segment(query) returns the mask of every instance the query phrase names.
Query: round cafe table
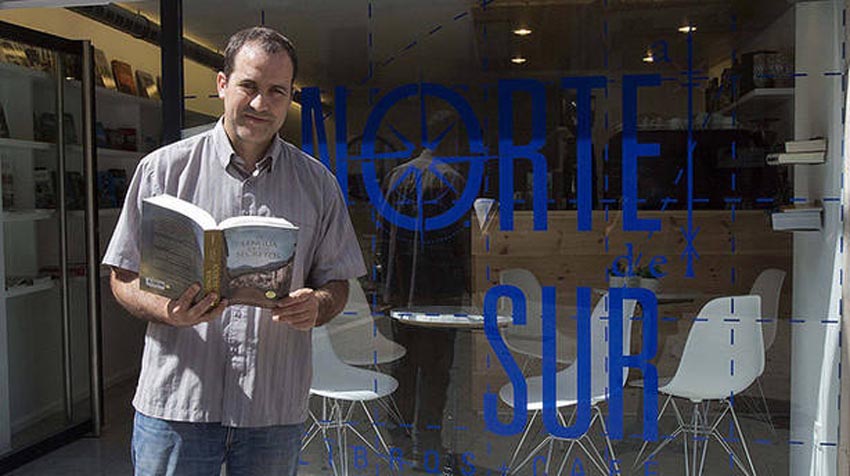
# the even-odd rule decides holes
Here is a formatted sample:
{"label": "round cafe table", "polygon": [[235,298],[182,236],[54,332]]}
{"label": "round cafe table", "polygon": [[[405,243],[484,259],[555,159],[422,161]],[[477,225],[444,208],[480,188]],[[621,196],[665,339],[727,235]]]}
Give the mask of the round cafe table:
{"label": "round cafe table", "polygon": [[[406,324],[425,327],[470,330],[484,328],[484,317],[481,309],[468,306],[419,306],[415,307],[391,309],[390,315],[393,319]],[[507,326],[511,321],[511,317],[505,316],[497,316],[497,322],[500,327]]]}
{"label": "round cafe table", "polygon": [[[449,426],[450,444],[449,450],[454,458],[459,454],[457,446],[458,431],[470,429],[463,423],[469,420],[464,416],[470,412],[458,407],[458,388],[464,381],[467,386],[471,380],[472,358],[472,332],[484,330],[484,317],[481,309],[468,306],[416,306],[405,308],[398,308],[390,310],[390,318],[407,325],[429,328],[464,331],[455,345],[455,357],[452,367],[448,394],[449,398],[446,415]],[[511,317],[498,315],[497,322],[499,327],[505,327],[513,321]]]}

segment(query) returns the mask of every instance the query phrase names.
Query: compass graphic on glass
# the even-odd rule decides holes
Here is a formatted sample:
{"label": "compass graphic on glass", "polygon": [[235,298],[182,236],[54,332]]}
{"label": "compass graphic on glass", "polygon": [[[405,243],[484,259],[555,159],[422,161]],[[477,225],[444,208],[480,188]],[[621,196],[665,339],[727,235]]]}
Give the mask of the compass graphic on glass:
{"label": "compass graphic on glass", "polygon": [[[385,219],[399,227],[413,231],[427,231],[445,228],[465,216],[479,192],[484,171],[484,163],[487,157],[480,124],[470,105],[461,95],[441,85],[425,83],[405,85],[395,89],[383,97],[376,105],[369,117],[364,131],[361,152],[363,179],[367,194],[374,207]],[[417,144],[391,125],[387,124],[392,133],[404,144],[404,149],[394,152],[377,153],[375,145],[379,130],[391,109],[403,101],[418,96],[420,100],[420,137]],[[426,98],[432,98],[448,104],[457,113],[467,133],[468,151],[460,155],[437,156],[433,153],[453,127],[453,123],[430,139],[427,117]],[[382,191],[381,179],[377,174],[376,162],[384,160],[398,161],[400,159],[413,159],[394,168],[389,178],[386,191]],[[431,216],[425,211],[434,208],[427,205],[445,200],[450,193],[452,205]],[[460,165],[467,169],[465,181],[455,176]],[[422,153],[414,158],[414,154],[421,149]]]}

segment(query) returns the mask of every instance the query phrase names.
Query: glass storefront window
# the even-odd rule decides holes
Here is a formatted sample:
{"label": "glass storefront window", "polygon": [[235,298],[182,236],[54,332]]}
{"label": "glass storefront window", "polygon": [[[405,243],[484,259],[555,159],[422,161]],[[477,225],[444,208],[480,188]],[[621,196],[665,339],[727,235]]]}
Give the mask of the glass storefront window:
{"label": "glass storefront window", "polygon": [[[401,5],[372,2],[338,12],[311,6],[311,15],[327,19],[320,33],[292,21],[283,27],[310,59],[301,78],[301,145],[330,166],[346,194],[371,272],[359,282],[364,300],[329,325],[331,349],[354,364],[352,344],[374,357],[375,369],[397,378],[398,390],[370,404],[388,448],[376,439],[366,417],[342,414],[366,439],[350,435],[340,447],[331,412],[317,417],[315,441],[305,448],[303,472],[311,473],[347,449],[351,468],[387,471],[389,462],[433,472],[452,466],[456,474],[565,472],[569,474],[685,474],[685,467],[708,474],[835,474],[837,435],[837,320],[840,203],[843,5],[834,2],[741,4],[622,1],[570,2],[497,2]],[[346,338],[357,318],[377,329],[366,342]],[[406,355],[388,350],[387,339],[405,348]],[[808,159],[823,165],[797,165]]]}

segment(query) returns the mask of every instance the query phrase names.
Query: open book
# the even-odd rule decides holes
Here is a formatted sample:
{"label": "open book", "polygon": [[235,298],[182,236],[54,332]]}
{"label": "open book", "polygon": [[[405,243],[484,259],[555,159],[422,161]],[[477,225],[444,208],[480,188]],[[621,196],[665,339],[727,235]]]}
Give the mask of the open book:
{"label": "open book", "polygon": [[220,297],[227,298],[230,304],[248,304],[267,308],[277,300],[287,296],[290,291],[298,228],[285,219],[259,216],[241,216],[226,219],[219,223],[206,211],[188,202],[169,195],[161,195],[143,200],[142,213],[140,284],[141,289],[174,299],[179,297],[191,283],[200,282],[203,288],[196,301],[210,292],[218,292]]}

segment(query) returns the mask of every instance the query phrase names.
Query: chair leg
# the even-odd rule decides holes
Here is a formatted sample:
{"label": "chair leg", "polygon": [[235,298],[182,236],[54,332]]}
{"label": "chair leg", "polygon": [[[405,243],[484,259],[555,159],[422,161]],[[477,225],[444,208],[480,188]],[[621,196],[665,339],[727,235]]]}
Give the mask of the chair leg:
{"label": "chair leg", "polygon": [[756,471],[750,454],[747,446],[745,437],[743,433],[736,413],[734,409],[734,405],[727,400],[727,404],[729,405],[729,409],[731,414],[744,450],[751,472],[751,476],[756,476]]}
{"label": "chair leg", "polygon": [[530,419],[517,445],[514,450],[511,458],[508,464],[508,468],[515,469],[514,465],[521,449],[532,428],[534,421],[539,411],[534,410]]}
{"label": "chair leg", "polygon": [[[607,429],[602,413],[598,406],[595,406],[596,410],[599,414],[599,419],[603,433],[606,445],[610,456],[610,463],[613,468],[609,468],[612,474],[621,474],[621,469],[619,460],[616,457]],[[605,461],[607,467],[609,462],[609,461]]]}
{"label": "chair leg", "polygon": [[775,439],[777,436],[776,429],[774,424],[772,418],[766,399],[760,380],[760,376],[756,380],[757,386],[762,403],[764,407],[766,419],[771,429],[771,431]]}
{"label": "chair leg", "polygon": [[[649,442],[646,440],[644,440],[640,449],[634,461],[632,468],[633,470],[637,468],[638,465],[644,464],[646,460],[642,460],[640,459],[647,447]],[[667,397],[657,417],[657,422],[659,422],[667,408],[672,399],[672,395],[667,395]]]}

